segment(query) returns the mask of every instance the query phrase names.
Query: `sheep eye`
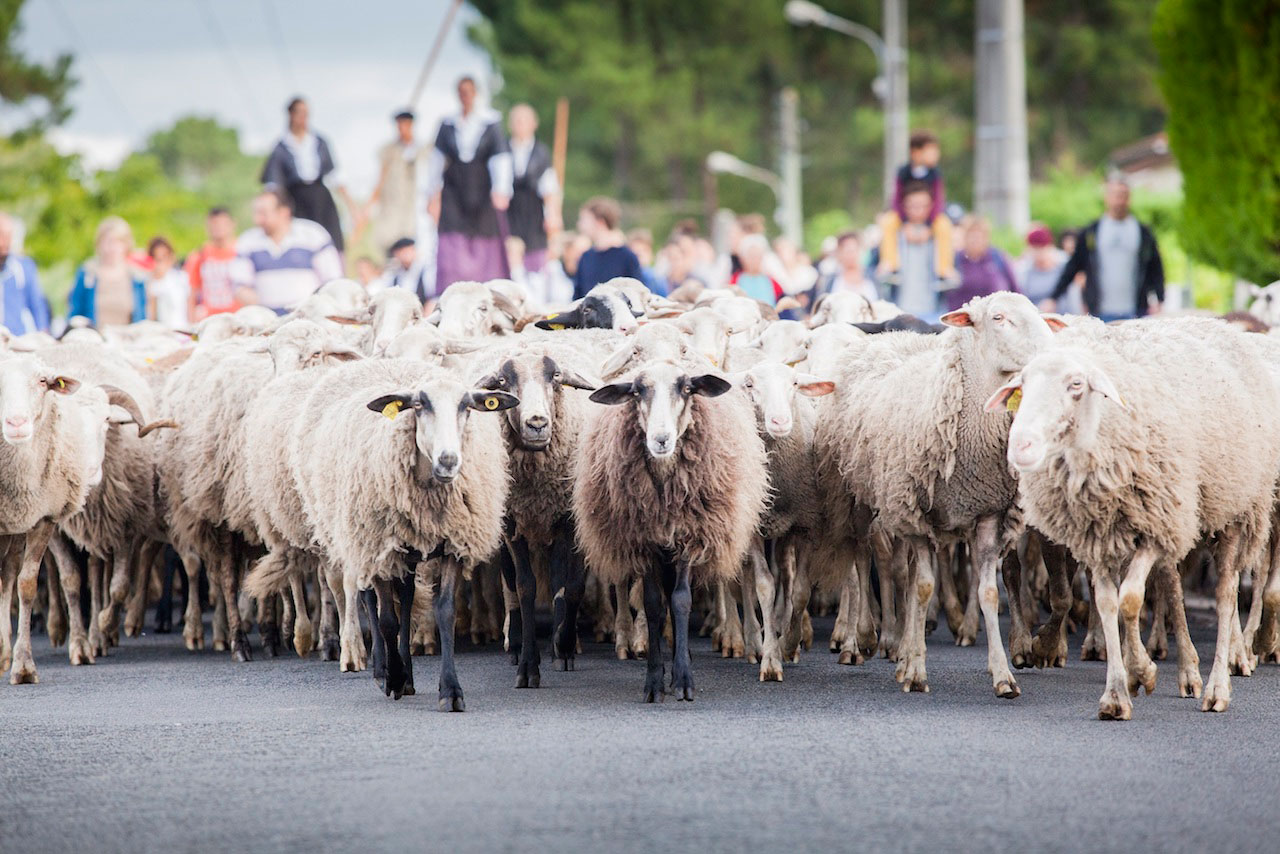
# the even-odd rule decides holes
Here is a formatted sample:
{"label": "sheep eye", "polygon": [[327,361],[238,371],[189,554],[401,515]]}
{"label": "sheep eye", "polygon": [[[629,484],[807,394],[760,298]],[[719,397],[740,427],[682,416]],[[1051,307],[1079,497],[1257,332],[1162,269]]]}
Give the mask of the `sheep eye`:
{"label": "sheep eye", "polygon": [[992,319],[996,322],[1001,322],[1004,320],[1004,316],[1001,314],[995,314]]}
{"label": "sheep eye", "polygon": [[1083,388],[1083,382],[1079,379],[1073,379],[1070,384],[1070,390],[1077,391]]}

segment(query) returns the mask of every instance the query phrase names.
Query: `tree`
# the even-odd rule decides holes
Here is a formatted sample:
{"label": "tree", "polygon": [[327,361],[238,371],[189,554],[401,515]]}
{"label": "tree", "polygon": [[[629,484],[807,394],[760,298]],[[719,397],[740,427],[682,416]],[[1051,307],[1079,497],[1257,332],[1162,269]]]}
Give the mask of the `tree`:
{"label": "tree", "polygon": [[10,129],[11,133],[22,135],[38,134],[48,127],[61,124],[71,113],[67,98],[76,81],[71,75],[72,57],[67,54],[60,54],[48,65],[31,62],[16,48],[15,41],[21,30],[20,15],[25,0],[0,0],[0,103],[13,107],[27,106],[32,100],[44,101],[44,111],[31,116],[26,125]]}
{"label": "tree", "polygon": [[1169,104],[1168,134],[1184,178],[1184,207],[1180,234],[1186,250],[1194,257],[1251,281],[1265,283],[1280,277],[1280,105],[1280,3],[1275,0],[1162,0],[1155,15],[1154,38],[1161,60],[1160,85]]}
{"label": "tree", "polygon": [[[497,101],[504,106],[526,99],[548,120],[557,96],[567,95],[572,103],[568,203],[602,191],[629,201],[647,200],[654,225],[704,210],[702,162],[709,150],[721,149],[773,169],[777,156],[776,93],[785,84],[798,88],[804,125],[804,198],[807,211],[850,210],[864,222],[882,205],[880,179],[883,114],[870,85],[878,70],[871,52],[850,38],[819,28],[797,28],[785,22],[779,0],[689,3],[681,0],[474,0],[484,18],[470,36],[489,53],[504,82]],[[1162,101],[1154,81],[1155,59],[1149,36],[1149,5],[1141,0],[1098,0],[1085,5],[1026,0],[1030,141],[1033,171],[1039,175],[1072,154],[1089,169],[1100,165],[1110,150],[1163,126]],[[971,0],[937,0],[911,6],[908,39],[912,126],[930,128],[940,135],[949,195],[965,204],[972,197],[974,12]],[[718,179],[719,204],[740,210],[773,210],[769,190],[729,177]],[[879,29],[880,0],[821,0],[831,12]]]}

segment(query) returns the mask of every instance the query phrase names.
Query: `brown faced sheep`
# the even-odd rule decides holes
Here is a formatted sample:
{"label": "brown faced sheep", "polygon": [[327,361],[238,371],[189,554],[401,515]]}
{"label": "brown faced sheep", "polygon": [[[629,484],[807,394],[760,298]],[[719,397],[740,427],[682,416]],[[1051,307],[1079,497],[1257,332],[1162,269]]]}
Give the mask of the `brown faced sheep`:
{"label": "brown faced sheep", "polygon": [[591,395],[591,400],[612,406],[593,415],[581,443],[574,498],[580,543],[590,565],[602,578],[619,585],[642,576],[649,637],[644,701],[653,702],[662,695],[664,674],[660,646],[663,620],[663,593],[669,599],[674,629],[672,691],[682,700],[694,699],[687,641],[692,582],[709,583],[737,577],[765,504],[768,488],[767,463],[763,443],[757,435],[749,402],[719,375],[692,372],[672,362],[647,363],[630,379],[604,386]]}

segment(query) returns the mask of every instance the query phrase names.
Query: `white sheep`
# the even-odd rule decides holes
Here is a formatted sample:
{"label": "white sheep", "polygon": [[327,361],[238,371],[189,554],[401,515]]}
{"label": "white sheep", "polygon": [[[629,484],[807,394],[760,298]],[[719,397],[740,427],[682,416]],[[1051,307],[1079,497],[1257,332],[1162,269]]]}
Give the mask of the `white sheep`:
{"label": "white sheep", "polygon": [[[1217,594],[1218,640],[1202,706],[1205,711],[1225,711],[1230,701],[1230,669],[1248,674],[1250,664],[1239,635],[1236,598],[1239,570],[1260,559],[1267,543],[1280,468],[1280,436],[1272,427],[1280,411],[1276,345],[1266,336],[1246,335],[1215,320],[1181,319],[1131,323],[1108,328],[1097,322],[1075,324],[989,398],[988,409],[1017,408],[1008,440],[1008,461],[1018,472],[1019,499],[1029,523],[1064,545],[1089,569],[1107,646],[1107,685],[1098,705],[1100,719],[1128,719],[1132,712],[1130,692],[1155,689],[1156,667],[1138,638],[1138,621],[1150,571],[1175,565],[1204,537],[1212,537],[1219,578]],[[1183,696],[1194,696],[1201,687],[1196,663],[1183,661],[1178,685]],[[1119,616],[1124,616],[1127,643],[1121,647]]]}
{"label": "white sheep", "polygon": [[[442,710],[462,711],[465,705],[453,658],[454,597],[461,579],[499,548],[508,482],[507,463],[497,421],[488,415],[514,406],[517,398],[500,391],[474,390],[436,368],[416,361],[374,360],[345,365],[329,371],[308,396],[302,417],[295,421],[289,460],[302,506],[325,552],[361,590],[372,587],[378,601],[374,638],[374,672],[389,696],[412,692],[409,628],[415,581],[405,577],[419,560],[436,561],[440,580],[434,604],[441,637],[442,669],[438,702]],[[351,606],[341,632],[343,646],[360,641]],[[401,618],[395,616],[391,596],[399,598]]]}

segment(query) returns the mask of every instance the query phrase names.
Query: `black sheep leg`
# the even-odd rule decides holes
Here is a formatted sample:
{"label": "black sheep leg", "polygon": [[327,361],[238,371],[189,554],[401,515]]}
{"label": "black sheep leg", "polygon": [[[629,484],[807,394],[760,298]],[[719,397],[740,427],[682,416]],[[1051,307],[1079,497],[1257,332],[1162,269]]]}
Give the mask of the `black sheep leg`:
{"label": "black sheep leg", "polygon": [[647,667],[643,701],[649,703],[662,700],[665,675],[662,657],[661,645],[665,616],[663,604],[662,573],[661,567],[655,563],[644,575],[644,604],[648,633]]}
{"label": "black sheep leg", "polygon": [[173,590],[174,580],[178,570],[179,560],[176,552],[171,545],[165,545],[164,550],[164,566],[161,596],[155,604],[155,614],[154,631],[158,634],[169,634],[172,630]]}
{"label": "black sheep leg", "polygon": [[412,569],[407,575],[393,582],[393,588],[399,599],[399,653],[402,660],[405,673],[402,691],[402,695],[415,695],[411,650],[412,622],[411,616],[414,602],[416,583],[415,574]]}
{"label": "black sheep leg", "polygon": [[664,580],[670,605],[673,627],[673,662],[671,690],[678,700],[690,701],[694,700],[694,685],[692,676],[688,640],[688,626],[691,607],[690,572],[687,561],[679,560],[672,565],[664,566]]}
{"label": "black sheep leg", "polygon": [[536,580],[531,563],[528,540],[517,534],[511,539],[511,550],[516,573],[516,589],[519,597],[521,621],[521,641],[516,688],[538,688],[540,684],[540,654],[536,634]]}
{"label": "black sheep leg", "polygon": [[400,623],[395,611],[396,594],[391,581],[387,579],[379,579],[374,582],[378,613],[376,637],[380,638],[385,662],[385,694],[397,700],[402,697],[406,678],[406,671],[399,643],[400,633]]}
{"label": "black sheep leg", "polygon": [[[374,630],[372,634],[370,669],[373,677],[380,690],[386,692],[387,665],[385,644],[380,631]],[[379,626],[378,607],[377,595],[373,589],[360,590],[360,599],[364,607],[365,613],[370,626],[375,628]]]}
{"label": "black sheep leg", "polygon": [[440,560],[440,584],[435,600],[435,608],[441,647],[441,673],[439,685],[439,710],[462,712],[465,708],[462,689],[456,673],[454,655],[455,598],[461,577],[461,566],[454,558],[446,556]]}
{"label": "black sheep leg", "polygon": [[572,530],[566,519],[552,544],[551,561],[551,585],[554,592],[553,605],[553,656],[557,670],[573,672],[578,644],[578,613],[585,585],[585,566],[581,555],[573,549]]}

